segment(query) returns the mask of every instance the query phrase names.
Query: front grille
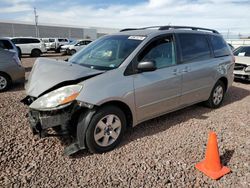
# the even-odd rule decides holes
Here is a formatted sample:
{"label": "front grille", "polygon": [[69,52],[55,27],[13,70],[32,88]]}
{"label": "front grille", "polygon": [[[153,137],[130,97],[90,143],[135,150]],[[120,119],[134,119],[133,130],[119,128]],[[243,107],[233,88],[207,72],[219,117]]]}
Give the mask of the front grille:
{"label": "front grille", "polygon": [[237,63],[235,63],[234,71],[235,70],[243,70],[248,66],[243,64]]}

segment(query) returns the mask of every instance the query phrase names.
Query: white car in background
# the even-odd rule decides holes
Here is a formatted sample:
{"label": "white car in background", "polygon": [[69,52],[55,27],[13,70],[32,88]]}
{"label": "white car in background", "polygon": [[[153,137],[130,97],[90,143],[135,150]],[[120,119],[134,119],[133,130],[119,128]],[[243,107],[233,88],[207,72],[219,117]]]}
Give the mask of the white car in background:
{"label": "white car in background", "polygon": [[22,55],[29,55],[33,57],[38,57],[42,54],[47,52],[44,42],[38,38],[28,37],[15,37],[10,40],[15,44]]}
{"label": "white car in background", "polygon": [[250,57],[246,56],[235,56],[235,61],[234,74],[234,78],[243,80],[250,81]]}
{"label": "white car in background", "polygon": [[65,45],[69,43],[69,39],[65,38],[45,38],[41,39],[43,40],[46,46],[47,51],[48,50],[52,50],[58,53],[60,53],[61,49],[61,46]]}
{"label": "white car in background", "polygon": [[61,47],[61,51],[64,51],[66,54],[71,55],[75,54],[78,51],[84,48],[90,43],[93,41],[89,39],[82,39],[84,40],[80,40],[74,41],[72,42],[67,45],[65,45]]}

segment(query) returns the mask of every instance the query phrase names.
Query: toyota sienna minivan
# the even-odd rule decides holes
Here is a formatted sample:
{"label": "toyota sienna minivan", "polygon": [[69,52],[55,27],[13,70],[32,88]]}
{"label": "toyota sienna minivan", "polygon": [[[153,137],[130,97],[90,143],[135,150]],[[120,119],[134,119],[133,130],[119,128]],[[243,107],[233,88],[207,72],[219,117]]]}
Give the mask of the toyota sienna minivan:
{"label": "toyota sienna minivan", "polygon": [[234,58],[227,44],[216,30],[195,27],[175,26],[162,26],[134,29],[123,29],[119,33],[105,36],[93,42],[66,61],[43,58],[37,59],[31,72],[26,88],[27,96],[21,101],[29,107],[29,121],[34,134],[38,134],[42,137],[51,136],[62,136],[66,135],[72,137],[72,143],[64,149],[65,154],[69,155],[86,148],[93,153],[99,153],[106,152],[115,148],[122,138],[127,127],[132,126],[153,118],[203,101],[211,108],[218,108],[222,103],[225,93],[231,85],[233,80]]}

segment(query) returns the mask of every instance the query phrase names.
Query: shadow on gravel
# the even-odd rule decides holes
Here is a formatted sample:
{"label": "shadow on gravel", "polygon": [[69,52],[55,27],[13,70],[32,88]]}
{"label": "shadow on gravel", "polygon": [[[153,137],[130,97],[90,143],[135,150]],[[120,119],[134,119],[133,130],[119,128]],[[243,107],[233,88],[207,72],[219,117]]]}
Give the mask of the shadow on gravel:
{"label": "shadow on gravel", "polygon": [[227,166],[227,165],[230,161],[235,151],[233,150],[228,150],[226,149],[224,154],[221,156],[220,157],[221,161],[223,165]]}
{"label": "shadow on gravel", "polygon": [[[152,119],[140,124],[133,128],[129,128],[126,133],[122,142],[118,147],[119,148],[133,141],[147,136],[151,136],[158,133],[166,130],[171,127],[179,124],[180,123],[185,122],[192,118],[199,119],[205,119],[209,118],[205,114],[213,110],[214,109],[207,108],[200,104],[197,104],[168,114]],[[250,95],[250,91],[236,86],[232,86],[229,91],[225,97],[225,100],[222,107],[233,103],[241,100],[246,97]],[[223,165],[227,165],[233,155],[234,150],[226,150],[224,154],[221,157]],[[73,159],[79,159],[91,155],[93,155],[86,150],[82,150],[69,157]],[[63,145],[65,146],[65,142],[61,139]]]}
{"label": "shadow on gravel", "polygon": [[13,92],[20,91],[24,90],[24,83],[14,83],[8,91],[5,92]]}
{"label": "shadow on gravel", "polygon": [[25,72],[30,72],[32,68],[33,67],[25,67]]}
{"label": "shadow on gravel", "polygon": [[234,82],[239,83],[246,84],[250,84],[250,81],[238,79],[234,79]]}
{"label": "shadow on gravel", "polygon": [[[209,117],[204,114],[206,114],[214,109],[207,108],[200,104],[198,104],[191,106],[162,116],[152,119],[140,124],[137,126],[133,128],[128,129],[127,133],[126,133],[125,137],[119,147],[121,147],[131,142],[140,138],[153,135],[166,130],[171,127],[187,121],[194,118],[195,119],[206,119]],[[247,90],[239,87],[233,86],[229,89],[229,90],[225,97],[222,107],[233,103],[241,100],[250,95],[250,90]],[[227,156],[226,158],[229,158],[230,154],[232,155],[233,153],[229,151],[222,156]]]}

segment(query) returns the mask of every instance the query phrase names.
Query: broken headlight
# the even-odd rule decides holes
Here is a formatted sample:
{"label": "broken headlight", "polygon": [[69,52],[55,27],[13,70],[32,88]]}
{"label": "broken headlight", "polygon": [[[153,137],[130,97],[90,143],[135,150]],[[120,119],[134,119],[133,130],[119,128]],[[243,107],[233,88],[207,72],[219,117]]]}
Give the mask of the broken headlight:
{"label": "broken headlight", "polygon": [[69,86],[65,86],[48,93],[42,96],[33,102],[30,106],[30,108],[37,109],[48,109],[55,108],[62,105],[65,105],[75,100],[79,94],[82,88],[82,86],[80,85],[71,85]]}

